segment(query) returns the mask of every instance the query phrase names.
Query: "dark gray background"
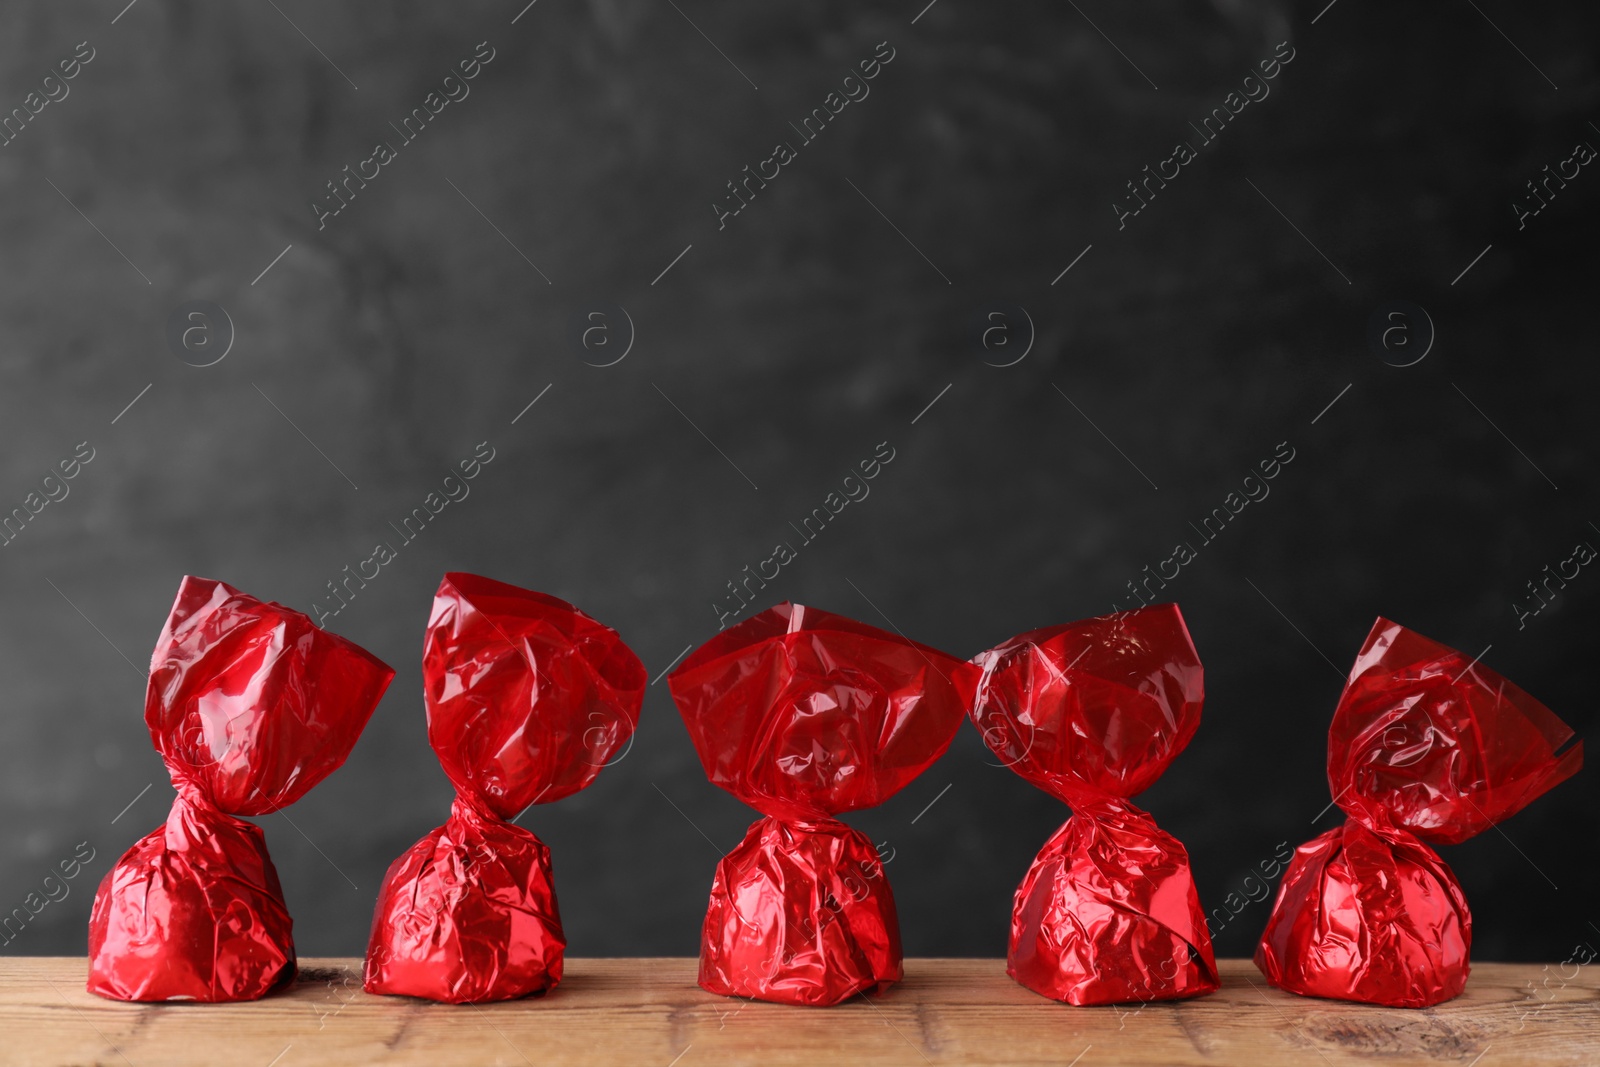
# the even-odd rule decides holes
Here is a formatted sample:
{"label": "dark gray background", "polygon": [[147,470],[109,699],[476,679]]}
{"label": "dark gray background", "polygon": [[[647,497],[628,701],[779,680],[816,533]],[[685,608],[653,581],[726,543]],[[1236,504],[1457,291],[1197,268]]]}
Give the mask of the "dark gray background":
{"label": "dark gray background", "polygon": [[[1189,848],[1204,904],[1216,908],[1257,863],[1328,828],[1324,738],[1343,673],[1378,613],[1485,659],[1587,733],[1594,720],[1593,648],[1600,575],[1586,570],[1519,631],[1512,601],[1595,529],[1594,238],[1600,178],[1589,166],[1519,233],[1511,205],[1525,182],[1599,136],[1593,5],[1426,2],[1013,3],[749,5],[723,0],[547,0],[488,4],[124,3],[50,4],[9,3],[0,22],[0,110],[8,111],[82,39],[97,56],[0,156],[0,507],[16,507],[49,467],[86,439],[97,457],[0,555],[1,750],[0,911],[16,906],[83,840],[97,858],[5,951],[81,954],[94,885],[125,847],[162,821],[172,794],[141,719],[143,667],[182,574],[212,576],[303,610],[484,439],[498,457],[330,626],[395,665],[399,676],[345,768],[266,828],[305,955],[359,953],[386,864],[447,815],[451,792],[425,740],[418,678],[421,630],[442,571],[471,570],[566,597],[620,631],[655,675],[717,630],[712,602],[885,439],[898,456],[765,593],[859,616],[964,656],[1039,625],[1099,614],[1284,440],[1297,458],[1173,584],[1207,668],[1206,720],[1191,747],[1141,802]],[[735,844],[755,813],[707,784],[663,683],[650,688],[635,748],[585,793],[523,817],[551,846],[572,954],[694,954],[717,851]],[[968,726],[947,757],[890,803],[851,820],[895,850],[891,868],[908,954],[1002,955],[1013,888],[1066,809],[995,763]],[[1587,770],[1497,830],[1445,852],[1472,901],[1479,959],[1562,959],[1599,924],[1595,773]],[[320,233],[308,203],[486,39],[498,54],[471,87]],[[721,233],[709,205],[885,39],[896,59]],[[1285,39],[1297,58],[1121,232],[1111,203]],[[163,339],[170,312],[193,298],[225,306],[237,331],[228,358],[205,370],[184,365]],[[1439,336],[1426,360],[1400,370],[1366,344],[1368,316],[1397,298],[1426,307]],[[566,340],[568,319],[598,301],[625,306],[638,334],[627,360],[599,370]],[[970,318],[990,300],[1026,307],[1037,343],[1015,367],[972,344]],[[1219,955],[1248,955],[1271,905],[1254,903],[1216,935]]]}

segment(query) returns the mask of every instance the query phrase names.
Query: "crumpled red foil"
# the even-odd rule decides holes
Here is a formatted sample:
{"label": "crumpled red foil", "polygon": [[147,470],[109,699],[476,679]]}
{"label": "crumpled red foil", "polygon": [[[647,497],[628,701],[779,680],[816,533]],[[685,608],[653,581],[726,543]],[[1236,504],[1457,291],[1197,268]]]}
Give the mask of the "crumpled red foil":
{"label": "crumpled red foil", "polygon": [[394,675],[392,670],[356,644],[320,629],[303,613],[249,596],[219,581],[185,576],[152,657],[144,717],[178,794],[165,825],[133,845],[106,875],[97,892],[89,925],[89,991],[113,999],[140,1001],[234,1001],[254,999],[291,980],[297,971],[292,926],[261,829],[235,816],[263,816],[293,803],[343,763]]}
{"label": "crumpled red foil", "polygon": [[561,980],[566,942],[557,907],[548,849],[537,836],[510,821],[535,803],[552,803],[588,786],[635,730],[647,680],[645,667],[615,632],[563,600],[472,574],[448,573],[436,593],[424,641],[423,678],[430,742],[457,793],[447,822],[423,838],[391,865],[379,894],[365,963],[364,986],[369,993],[410,995],[453,1004],[505,1000],[546,992]]}
{"label": "crumpled red foil", "polygon": [[1007,971],[1019,983],[1044,996],[1079,1006],[1175,999],[1212,992],[1220,986],[1211,941],[1184,848],[1127,799],[1147,789],[1189,742],[1199,725],[1203,696],[1202,666],[1176,604],[1156,606],[1040,629],[1016,637],[973,658],[982,671],[971,715],[987,745],[1011,769],[1070,806],[1073,814],[1041,850],[1014,897]]}
{"label": "crumpled red foil", "polygon": [[1476,660],[1380,617],[1358,655],[1336,708],[1329,734],[1328,780],[1334,800],[1349,817],[1343,825],[1299,847],[1284,876],[1254,961],[1272,985],[1294,993],[1397,1007],[1428,1007],[1461,993],[1469,973],[1471,918],[1464,895],[1451,870],[1425,842],[1457,844],[1502,821],[1581,768],[1582,742],[1562,752],[1574,733],[1544,705]]}
{"label": "crumpled red foil", "polygon": [[825,611],[784,602],[740,623],[702,645],[669,676],[669,685],[710,781],[765,814],[717,867],[703,932],[699,985],[712,993],[822,1007],[882,989],[902,977],[902,953],[894,899],[876,848],[866,836],[833,816],[880,804],[908,784],[947,750],[970,702],[977,670],[962,661],[919,643]]}

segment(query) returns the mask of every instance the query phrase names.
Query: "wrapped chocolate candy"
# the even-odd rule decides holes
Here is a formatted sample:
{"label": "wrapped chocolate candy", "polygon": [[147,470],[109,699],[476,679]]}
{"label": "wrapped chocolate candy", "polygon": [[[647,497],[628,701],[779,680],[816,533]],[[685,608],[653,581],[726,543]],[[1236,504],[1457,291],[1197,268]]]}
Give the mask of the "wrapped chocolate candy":
{"label": "wrapped chocolate candy", "polygon": [[1468,976],[1472,920],[1461,888],[1447,865],[1425,842],[1457,844],[1500,822],[1580,769],[1582,743],[1563,750],[1574,733],[1547,708],[1501,676],[1462,654],[1380,617],[1359,653],[1336,708],[1329,734],[1328,779],[1334,800],[1349,817],[1342,825],[1299,847],[1285,874],[1254,960],[1270,983],[1293,993],[1400,1007],[1427,1007],[1461,993]]}
{"label": "wrapped chocolate candy", "polygon": [[511,822],[532,804],[554,802],[585,788],[633,735],[647,681],[645,667],[614,631],[560,599],[475,575],[449,572],[436,593],[424,641],[423,676],[429,740],[456,792],[448,821],[415,844],[390,867],[379,895],[365,964],[364,987],[370,993],[409,995],[453,1003],[505,1000],[545,992],[561,980],[565,943],[555,895],[548,848],[534,834]]}
{"label": "wrapped chocolate candy", "polygon": [[1158,605],[1025,633],[973,658],[982,671],[971,716],[986,742],[1008,767],[1070,806],[1073,814],[1041,850],[1014,897],[1007,971],[1017,982],[1045,996],[1079,1006],[1172,999],[1213,992],[1219,984],[1212,947],[1184,848],[1127,799],[1148,788],[1190,741],[1199,724],[1203,695],[1201,665],[1177,605]]}
{"label": "wrapped chocolate candy", "polygon": [[293,803],[343,763],[394,674],[390,668],[351,642],[321,630],[300,612],[247,595],[221,582],[186,576],[153,653],[146,700],[145,720],[178,794],[165,825],[131,847],[103,879],[95,899],[89,929],[89,991],[118,1000],[238,1001],[257,998],[292,979],[297,968],[292,926],[261,829],[235,816],[263,816]]}
{"label": "wrapped chocolate candy", "polygon": [[717,867],[703,933],[699,984],[709,992],[803,1005],[831,1005],[887,986],[902,977],[902,954],[894,902],[877,850],[866,836],[834,818],[839,814],[880,804],[908,784],[948,749],[970,700],[976,671],[970,665],[929,647],[829,612],[783,603],[740,623],[699,647],[669,678],[670,689],[710,780],[764,814]]}

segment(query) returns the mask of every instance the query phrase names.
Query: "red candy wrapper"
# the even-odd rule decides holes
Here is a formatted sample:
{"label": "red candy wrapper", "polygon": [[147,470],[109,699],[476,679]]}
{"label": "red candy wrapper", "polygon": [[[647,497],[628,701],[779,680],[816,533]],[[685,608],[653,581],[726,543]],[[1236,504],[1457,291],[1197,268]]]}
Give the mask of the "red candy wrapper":
{"label": "red candy wrapper", "polygon": [[1459,995],[1468,977],[1472,918],[1453,872],[1425,842],[1459,843],[1502,821],[1580,769],[1582,743],[1561,752],[1574,733],[1547,708],[1498,674],[1454,650],[1380,617],[1362,647],[1336,708],[1329,736],[1328,779],[1334,799],[1349,817],[1343,825],[1299,847],[1286,872],[1254,960],[1271,984],[1294,993],[1399,1007],[1429,1007]]}
{"label": "red candy wrapper", "polygon": [[1073,814],[1041,850],[1015,895],[1007,973],[1040,995],[1077,1005],[1176,999],[1212,992],[1220,986],[1209,935],[1184,848],[1127,799],[1147,789],[1187,745],[1199,725],[1203,694],[1202,667],[1177,606],[1159,605],[1029,632],[973,658],[982,671],[971,716],[990,748],[1015,772],[1070,806]]}
{"label": "red candy wrapper", "polygon": [[566,943],[557,907],[548,848],[534,834],[510,822],[532,804],[557,801],[588,786],[635,730],[647,680],[645,667],[615,632],[563,600],[479,576],[450,572],[436,593],[424,642],[423,677],[430,742],[457,793],[448,821],[422,839],[389,868],[378,899],[365,965],[364,986],[369,993],[410,995],[453,1004],[505,1000],[546,992],[561,980]]}
{"label": "red candy wrapper", "polygon": [[103,879],[95,899],[89,927],[89,991],[109,998],[138,1001],[234,1001],[254,999],[291,980],[297,970],[292,925],[261,829],[235,816],[261,816],[292,804],[343,763],[394,674],[390,668],[350,641],[323,631],[301,612],[254,598],[218,581],[185,577],[153,654],[146,699],[145,720],[178,794],[165,825],[131,847]]}
{"label": "red candy wrapper", "polygon": [[923,645],[829,612],[783,603],[736,625],[704,644],[669,676],[669,686],[710,780],[765,814],[717,867],[703,934],[699,984],[709,992],[819,1007],[885,988],[902,977],[902,954],[894,900],[876,849],[867,837],[833,816],[882,803],[926,769],[948,748],[970,701],[977,671],[967,663]]}

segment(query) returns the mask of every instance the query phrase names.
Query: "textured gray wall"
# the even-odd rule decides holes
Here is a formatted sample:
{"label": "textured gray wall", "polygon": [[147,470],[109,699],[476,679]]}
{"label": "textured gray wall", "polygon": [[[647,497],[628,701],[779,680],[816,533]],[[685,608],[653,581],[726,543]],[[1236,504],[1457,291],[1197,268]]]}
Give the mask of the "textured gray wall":
{"label": "textured gray wall", "polygon": [[[0,154],[0,510],[16,506],[82,441],[94,457],[1,553],[0,911],[19,905],[84,841],[94,856],[4,951],[79,954],[95,884],[123,849],[162,821],[172,793],[141,721],[144,666],[181,574],[212,576],[306,611],[484,440],[495,460],[328,625],[385,658],[400,674],[345,768],[266,828],[305,954],[359,953],[386,864],[447,814],[451,792],[424,738],[417,662],[432,591],[444,569],[473,570],[570,599],[623,633],[654,675],[717,629],[716,601],[884,440],[896,458],[762,594],[830,607],[966,656],[1027,628],[1103,612],[1285,440],[1296,458],[1172,584],[1207,667],[1207,716],[1194,743],[1142,802],[1191,850],[1204,904],[1216,908],[1258,863],[1332,825],[1322,761],[1340,677],[1379,612],[1475,654],[1589,731],[1600,576],[1585,570],[1520,629],[1513,603],[1595,529],[1594,272],[1600,177],[1587,166],[1519,231],[1512,203],[1581,139],[1597,145],[1596,15],[1588,4],[1320,3],[1003,4],[748,5],[721,0],[359,5],[164,2],[37,3],[0,12],[0,109],[16,107],[83,40],[94,55]],[[551,847],[573,954],[693,954],[714,864],[755,815],[706,783],[662,682],[650,689],[636,745],[587,792],[523,818]],[[1066,810],[989,758],[969,727],[943,761],[889,804],[851,820],[889,846],[908,952],[1001,955],[1013,887]],[[1446,852],[1473,902],[1479,958],[1560,958],[1596,931],[1596,775],[1588,770],[1503,827]],[[712,206],[885,40],[895,58],[723,229]],[[1285,40],[1295,57],[1139,214],[1119,220],[1113,204]],[[1438,338],[1420,364],[1392,367],[1367,342],[1368,318],[1394,299],[1425,307]],[[235,338],[223,361],[197,369],[169,349],[168,318],[192,299],[226,308]],[[485,40],[494,57],[411,144],[391,130]],[[625,308],[637,335],[625,360],[574,345],[572,318],[606,302]],[[401,147],[322,230],[312,201],[384,138]],[[979,348],[972,322],[991,301],[1025,308],[1037,331],[1031,351],[1011,367],[1026,329],[1011,311],[1013,348]],[[1253,902],[1216,935],[1220,954],[1248,954],[1270,905]]]}

